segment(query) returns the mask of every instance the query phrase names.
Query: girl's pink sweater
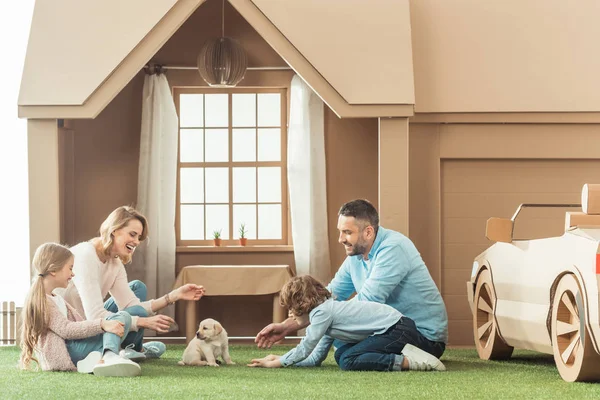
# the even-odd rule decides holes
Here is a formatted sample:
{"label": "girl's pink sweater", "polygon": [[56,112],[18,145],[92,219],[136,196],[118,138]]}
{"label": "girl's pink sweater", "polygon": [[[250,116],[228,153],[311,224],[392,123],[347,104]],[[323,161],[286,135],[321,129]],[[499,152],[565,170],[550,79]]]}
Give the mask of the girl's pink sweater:
{"label": "girl's pink sweater", "polygon": [[73,307],[66,303],[67,307],[67,318],[62,314],[54,302],[49,297],[47,300],[49,314],[49,324],[47,333],[40,336],[36,353],[42,370],[47,371],[77,371],[69,355],[65,342],[65,340],[72,340],[88,338],[103,333],[101,326],[101,318],[87,321],[82,318]]}

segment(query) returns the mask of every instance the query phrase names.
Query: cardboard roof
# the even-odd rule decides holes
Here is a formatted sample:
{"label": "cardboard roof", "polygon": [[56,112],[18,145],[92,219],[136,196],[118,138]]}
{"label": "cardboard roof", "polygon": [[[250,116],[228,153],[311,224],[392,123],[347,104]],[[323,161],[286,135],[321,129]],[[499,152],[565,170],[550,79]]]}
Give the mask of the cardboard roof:
{"label": "cardboard roof", "polygon": [[[325,2],[314,0],[228,0],[237,10],[338,115],[344,117],[413,116],[414,94],[409,9],[408,0],[356,2],[349,3],[345,0],[332,0]],[[95,118],[205,0],[163,0],[159,1],[131,0],[124,2],[120,0],[36,0],[18,103],[20,116],[27,118]]]}
{"label": "cardboard roof", "polygon": [[385,1],[380,0],[356,1],[349,7],[348,2],[313,0],[286,0],[286,6],[282,8],[280,0],[252,0],[256,5],[283,34],[341,95],[348,104],[415,104],[414,92],[410,17],[407,0]]}

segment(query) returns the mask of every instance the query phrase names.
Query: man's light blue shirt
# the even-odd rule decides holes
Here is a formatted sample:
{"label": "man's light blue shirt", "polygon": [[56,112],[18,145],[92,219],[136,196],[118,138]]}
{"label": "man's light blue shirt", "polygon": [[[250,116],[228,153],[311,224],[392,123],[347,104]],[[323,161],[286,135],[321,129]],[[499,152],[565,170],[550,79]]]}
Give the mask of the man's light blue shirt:
{"label": "man's light blue shirt", "polygon": [[[357,300],[381,303],[389,305],[414,321],[419,332],[428,339],[432,341],[447,343],[448,331],[448,320],[445,306],[442,297],[418,251],[410,239],[398,232],[379,227],[375,241],[368,255],[369,263],[364,261],[363,255],[348,256],[328,286],[336,300],[347,300],[355,291]],[[325,359],[333,341],[331,338],[324,338],[308,358],[296,366],[311,366],[320,365]]]}
{"label": "man's light blue shirt", "polygon": [[[402,316],[400,312],[387,305],[378,303],[359,301],[355,299],[348,301],[336,301],[332,299],[328,299],[309,313],[310,324],[306,331],[306,335],[295,349],[291,350],[280,358],[282,365],[287,366],[299,363],[309,357],[318,344],[322,345],[327,341],[327,352],[334,338],[347,342],[354,343],[360,342],[370,336],[384,333],[392,326],[400,320]],[[322,337],[324,342],[320,343]]]}
{"label": "man's light blue shirt", "polygon": [[379,227],[375,241],[368,255],[369,265],[365,262],[362,255],[347,257],[328,287],[335,299],[342,300],[348,299],[355,291],[359,300],[388,304],[414,321],[420,333],[429,340],[447,343],[448,322],[446,310],[442,297],[417,249],[409,238],[395,231]]}

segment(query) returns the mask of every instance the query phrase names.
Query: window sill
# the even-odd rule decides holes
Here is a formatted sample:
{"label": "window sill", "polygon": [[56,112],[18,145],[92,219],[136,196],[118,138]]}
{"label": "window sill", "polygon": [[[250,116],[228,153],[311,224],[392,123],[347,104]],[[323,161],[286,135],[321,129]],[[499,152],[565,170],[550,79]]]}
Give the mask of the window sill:
{"label": "window sill", "polygon": [[264,252],[293,252],[294,250],[293,245],[253,245],[249,246],[176,246],[176,253],[241,253]]}

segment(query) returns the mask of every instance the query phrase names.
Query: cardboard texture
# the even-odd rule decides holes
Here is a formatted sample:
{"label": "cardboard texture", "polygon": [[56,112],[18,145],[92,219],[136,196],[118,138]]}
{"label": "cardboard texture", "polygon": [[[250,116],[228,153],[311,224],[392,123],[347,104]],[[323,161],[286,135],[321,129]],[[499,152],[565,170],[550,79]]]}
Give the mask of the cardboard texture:
{"label": "cardboard texture", "polygon": [[486,238],[493,241],[500,242],[511,243],[514,224],[512,220],[502,218],[492,217],[487,220],[486,227]]}
{"label": "cardboard texture", "polygon": [[586,214],[582,212],[566,212],[565,225],[565,230],[568,230],[572,227],[579,226],[596,227],[600,228],[600,215],[592,215]]}
{"label": "cardboard texture", "polygon": [[600,184],[584,184],[582,191],[582,198],[581,202],[583,213],[589,214],[600,215]]}

